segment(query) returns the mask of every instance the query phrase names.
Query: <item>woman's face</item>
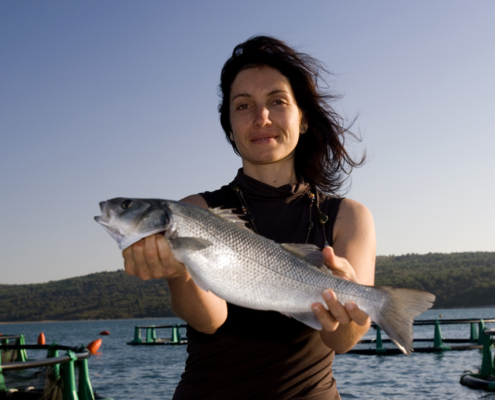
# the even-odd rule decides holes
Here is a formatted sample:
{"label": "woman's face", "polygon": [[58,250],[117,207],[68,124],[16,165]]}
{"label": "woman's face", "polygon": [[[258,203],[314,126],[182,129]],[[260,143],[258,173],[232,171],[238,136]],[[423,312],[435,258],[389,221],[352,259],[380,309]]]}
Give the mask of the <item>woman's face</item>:
{"label": "woman's face", "polygon": [[231,139],[235,141],[238,150],[243,160],[243,164],[246,168],[246,163],[253,165],[268,164],[290,161],[293,166],[294,152],[299,139],[301,127],[302,114],[297,105],[288,79],[277,70],[267,66],[249,68],[239,72],[231,86],[230,97],[230,105]]}

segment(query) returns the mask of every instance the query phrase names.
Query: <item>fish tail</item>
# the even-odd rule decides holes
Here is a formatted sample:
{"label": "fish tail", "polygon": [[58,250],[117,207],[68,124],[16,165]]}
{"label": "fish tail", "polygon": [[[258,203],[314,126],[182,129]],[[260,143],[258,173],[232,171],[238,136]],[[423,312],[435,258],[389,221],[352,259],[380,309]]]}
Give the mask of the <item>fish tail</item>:
{"label": "fish tail", "polygon": [[413,289],[395,288],[384,286],[375,288],[385,292],[385,302],[376,315],[370,315],[373,320],[386,332],[389,337],[403,353],[409,356],[413,350],[412,346],[413,336],[413,331],[412,327],[414,318],[430,308],[431,308],[436,297],[430,293]]}

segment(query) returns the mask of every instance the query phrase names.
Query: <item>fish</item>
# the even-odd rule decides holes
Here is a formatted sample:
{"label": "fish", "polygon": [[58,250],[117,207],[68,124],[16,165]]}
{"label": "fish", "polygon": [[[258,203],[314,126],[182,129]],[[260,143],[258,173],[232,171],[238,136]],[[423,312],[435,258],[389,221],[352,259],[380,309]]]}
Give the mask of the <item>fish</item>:
{"label": "fish", "polygon": [[128,198],[121,197],[100,202],[101,216],[96,216],[95,220],[104,227],[123,250],[145,237],[155,234],[163,234],[170,245],[173,256],[184,265],[196,284],[205,291],[209,291],[232,304],[252,309],[277,311],[295,319],[318,331],[322,329],[321,324],[311,309],[311,305],[318,302],[327,307],[322,298],[323,289],[333,289],[342,305],[351,300],[378,325],[404,354],[410,355],[412,351],[413,332],[412,327],[414,318],[431,307],[436,298],[433,294],[415,289],[363,285],[334,276],[324,263],[322,251],[314,244],[280,244],[251,231],[243,220],[232,209],[216,208],[207,209],[177,201],[160,199]]}

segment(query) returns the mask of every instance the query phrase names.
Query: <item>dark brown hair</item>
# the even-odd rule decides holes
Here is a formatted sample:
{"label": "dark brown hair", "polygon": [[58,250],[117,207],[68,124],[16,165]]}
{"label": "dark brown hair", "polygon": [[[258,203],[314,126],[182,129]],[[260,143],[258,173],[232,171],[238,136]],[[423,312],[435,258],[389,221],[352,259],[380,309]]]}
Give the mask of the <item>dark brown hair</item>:
{"label": "dark brown hair", "polygon": [[255,36],[236,46],[231,56],[225,63],[221,73],[220,92],[221,100],[218,108],[222,127],[236,154],[240,155],[234,141],[230,139],[231,126],[230,121],[230,95],[231,85],[240,71],[253,67],[265,65],[276,69],[288,79],[298,105],[308,126],[306,133],[301,135],[295,151],[295,171],[298,178],[326,193],[337,194],[342,188],[353,168],[362,165],[365,157],[358,161],[354,161],[345,148],[345,138],[349,135],[355,137],[344,124],[343,118],[338,115],[328,103],[338,97],[329,93],[323,93],[318,86],[322,72],[328,73],[319,61],[306,54],[297,52],[278,39],[265,36]]}

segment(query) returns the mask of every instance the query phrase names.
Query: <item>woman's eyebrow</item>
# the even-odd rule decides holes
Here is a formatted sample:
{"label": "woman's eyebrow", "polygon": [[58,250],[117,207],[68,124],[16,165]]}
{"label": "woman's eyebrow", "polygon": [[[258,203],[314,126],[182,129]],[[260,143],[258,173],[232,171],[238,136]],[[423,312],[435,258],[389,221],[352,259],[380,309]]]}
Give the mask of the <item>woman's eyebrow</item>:
{"label": "woman's eyebrow", "polygon": [[[277,89],[274,90],[268,93],[268,97],[269,96],[281,93],[290,94],[287,90]],[[247,93],[241,93],[236,95],[230,100],[233,101],[237,98],[242,97],[246,97],[250,98],[253,96]]]}
{"label": "woman's eyebrow", "polygon": [[232,101],[236,99],[236,98],[243,97],[253,97],[249,94],[245,93],[241,93],[236,95],[230,100]]}

